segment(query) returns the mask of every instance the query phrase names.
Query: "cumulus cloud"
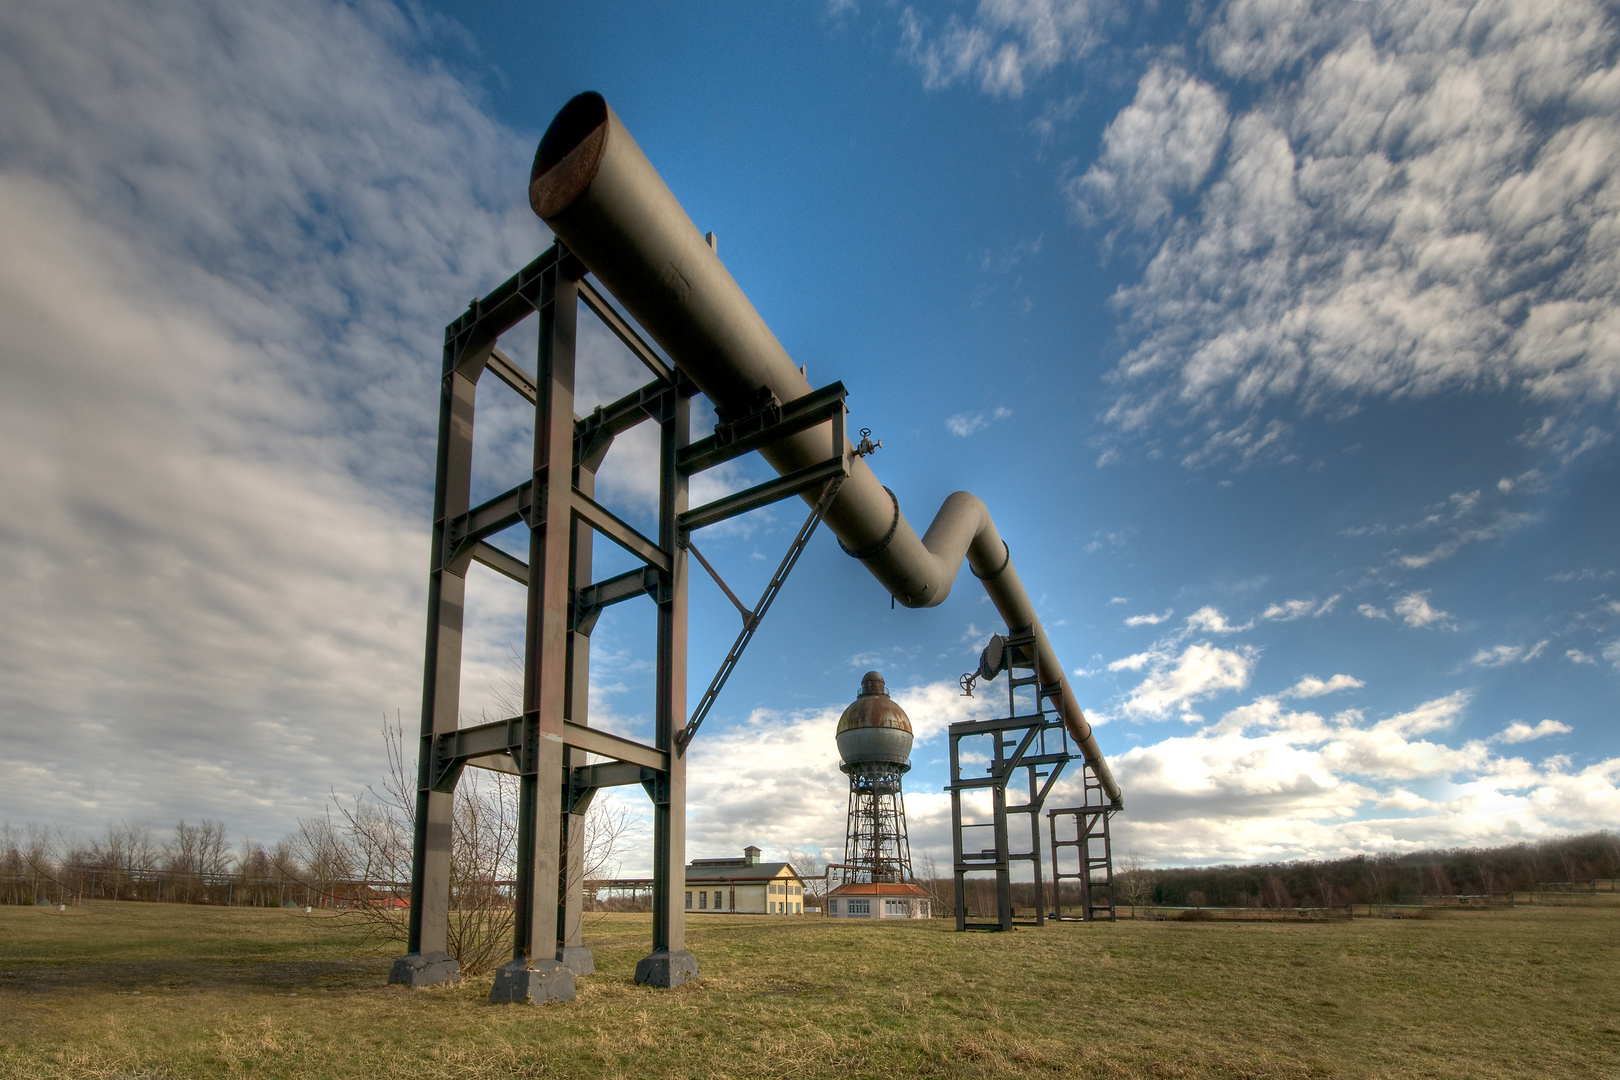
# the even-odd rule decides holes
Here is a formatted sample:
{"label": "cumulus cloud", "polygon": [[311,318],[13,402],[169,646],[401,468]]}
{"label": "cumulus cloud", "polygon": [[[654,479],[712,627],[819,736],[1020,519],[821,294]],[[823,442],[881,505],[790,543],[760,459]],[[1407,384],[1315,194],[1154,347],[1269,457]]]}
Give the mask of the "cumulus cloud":
{"label": "cumulus cloud", "polygon": [[1389,615],[1387,611],[1369,603],[1362,603],[1357,607],[1358,613],[1369,619],[1376,619],[1389,620]]}
{"label": "cumulus cloud", "polygon": [[976,84],[982,91],[996,96],[1021,97],[1028,79],[1036,78],[1063,60],[1085,55],[1100,43],[1102,30],[1117,10],[1112,0],[981,0],[973,16],[965,21],[954,14],[937,30],[926,16],[907,6],[902,13],[902,55],[922,71],[925,86],[933,90],[961,82]]}
{"label": "cumulus cloud", "polygon": [[1428,600],[1428,591],[1424,590],[1407,594],[1396,599],[1393,606],[1396,614],[1401,616],[1406,625],[1416,628],[1431,626],[1454,629],[1450,614],[1432,607]]}
{"label": "cumulus cloud", "polygon": [[1583,664],[1596,664],[1595,658],[1579,649],[1572,648],[1566,651],[1566,657],[1574,663]]}
{"label": "cumulus cloud", "polygon": [[[1201,81],[1165,60],[1152,61],[1134,100],[1111,123],[1096,161],[1071,189],[1085,213],[1117,229],[1149,230],[1154,251],[1141,277],[1116,297],[1134,342],[1114,370],[1119,394],[1108,415],[1122,429],[1135,430],[1161,415],[1210,418],[1267,409],[1325,410],[1368,397],[1410,398],[1451,390],[1506,390],[1565,409],[1615,398],[1620,382],[1620,123],[1620,79],[1614,62],[1620,27],[1598,0],[1555,0],[1549,3],[1287,6],[1245,0],[1222,6],[1205,26],[1198,50],[1210,65]],[[1195,186],[1197,196],[1184,208],[1170,196]]]}
{"label": "cumulus cloud", "polygon": [[1245,631],[1252,628],[1252,622],[1239,625],[1230,624],[1220,611],[1211,606],[1205,606],[1200,608],[1187,618],[1183,634],[1189,634],[1200,631],[1227,634]]}
{"label": "cumulus cloud", "polygon": [[[1276,696],[1261,697],[1232,709],[1199,730],[1111,755],[1131,810],[1114,821],[1116,847],[1162,863],[1318,858],[1374,851],[1410,851],[1441,846],[1478,846],[1608,827],[1620,812],[1620,757],[1576,768],[1567,758],[1553,757],[1536,764],[1494,752],[1504,737],[1453,744],[1446,737],[1464,720],[1469,695],[1461,691],[1425,702],[1409,710],[1374,721],[1355,709],[1329,716],[1290,709]],[[1078,795],[1068,778],[1055,789],[1054,798]]]}
{"label": "cumulus cloud", "polygon": [[1243,646],[1233,649],[1223,649],[1207,644],[1192,644],[1174,658],[1167,653],[1144,654],[1109,665],[1114,670],[1148,668],[1149,676],[1128,694],[1122,712],[1133,719],[1161,719],[1180,709],[1185,720],[1198,719],[1189,711],[1192,704],[1224,691],[1241,689],[1247,685],[1258,655],[1252,647]]}
{"label": "cumulus cloud", "polygon": [[1336,674],[1325,681],[1313,676],[1302,677],[1292,688],[1284,692],[1283,697],[1308,698],[1321,696],[1347,689],[1360,689],[1366,684],[1362,681],[1346,674]]}
{"label": "cumulus cloud", "polygon": [[1195,190],[1209,173],[1224,139],[1229,117],[1222,94],[1177,66],[1155,63],[1140,80],[1135,98],[1105,129],[1101,157],[1067,187],[1076,214],[1089,225],[1105,217],[1121,217],[1136,228],[1147,231],[1172,215],[1175,200]]}
{"label": "cumulus cloud", "polygon": [[1521,743],[1557,734],[1568,734],[1574,730],[1570,726],[1551,719],[1545,719],[1533,726],[1521,721],[1514,722],[1496,736],[1494,740],[1508,743]]}
{"label": "cumulus cloud", "polygon": [[1146,614],[1131,616],[1124,620],[1124,624],[1128,627],[1150,626],[1157,625],[1166,621],[1173,616],[1173,609],[1167,609],[1163,614]]}

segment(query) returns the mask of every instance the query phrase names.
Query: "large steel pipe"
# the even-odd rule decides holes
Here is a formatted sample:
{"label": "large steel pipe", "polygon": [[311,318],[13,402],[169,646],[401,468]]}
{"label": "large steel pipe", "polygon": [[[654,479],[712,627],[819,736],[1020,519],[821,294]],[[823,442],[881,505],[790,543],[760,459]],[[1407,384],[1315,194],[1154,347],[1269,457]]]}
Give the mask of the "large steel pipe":
{"label": "large steel pipe", "polygon": [[[810,392],[811,387],[602,96],[584,92],[562,107],[540,142],[531,175],[530,202],[535,212],[707,395],[722,417],[743,413],[763,387],[785,402]],[[932,607],[947,598],[964,558],[1012,631],[1034,630],[1042,682],[1058,684],[1060,714],[1112,800],[1121,801],[1120,793],[983,502],[965,491],[951,495],[921,539],[900,512],[897,498],[880,483],[862,458],[851,456],[850,475],[824,518],[832,531],[902,605]],[[830,423],[804,432],[762,451],[769,464],[783,474],[824,460],[833,454]]]}

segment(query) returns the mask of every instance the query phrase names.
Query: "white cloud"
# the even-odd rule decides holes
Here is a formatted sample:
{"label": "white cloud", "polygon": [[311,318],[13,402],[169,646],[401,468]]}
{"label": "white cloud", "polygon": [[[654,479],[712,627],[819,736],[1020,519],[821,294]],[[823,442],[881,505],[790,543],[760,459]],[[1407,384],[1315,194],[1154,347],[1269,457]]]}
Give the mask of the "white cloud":
{"label": "white cloud", "polygon": [[982,91],[996,96],[1021,97],[1028,79],[1044,73],[1064,59],[1085,55],[1101,42],[1101,31],[1116,9],[1109,0],[980,0],[973,17],[965,22],[953,14],[937,32],[926,17],[909,6],[902,11],[903,55],[922,71],[926,88],[937,89],[959,82],[976,82]]}
{"label": "white cloud", "polygon": [[[1597,0],[1477,6],[1454,0],[1420,4],[1298,6],[1243,0],[1218,9],[1199,42],[1203,55],[1232,81],[1231,101],[1250,100],[1227,120],[1214,106],[1226,84],[1208,90],[1209,102],[1193,109],[1193,80],[1165,59],[1151,60],[1140,97],[1119,113],[1076,194],[1115,228],[1135,228],[1155,249],[1140,279],[1116,298],[1134,342],[1114,371],[1120,394],[1107,415],[1122,429],[1137,430],[1161,413],[1204,419],[1219,433],[1223,413],[1256,420],[1257,409],[1325,410],[1366,397],[1408,398],[1455,390],[1506,390],[1563,408],[1613,399],[1620,390],[1620,118],[1620,80],[1613,65],[1620,27]],[[1177,207],[1165,193],[1200,183],[1194,207]],[[1151,116],[1171,141],[1115,137],[1115,131],[1152,131]],[[1204,116],[1195,139],[1175,126],[1182,113]],[[1224,125],[1224,154],[1207,151]],[[1232,455],[1210,435],[1210,455]]]}
{"label": "white cloud", "polygon": [[1268,606],[1262,613],[1261,618],[1271,620],[1290,621],[1310,614],[1316,606],[1314,601],[1304,600],[1291,600],[1279,604],[1275,603]]}
{"label": "white cloud", "polygon": [[1517,662],[1524,663],[1538,658],[1549,644],[1548,640],[1543,640],[1530,647],[1520,646],[1500,645],[1487,649],[1481,649],[1471,658],[1471,663],[1480,666],[1495,667]]}
{"label": "white cloud", "polygon": [[1222,95],[1212,87],[1174,65],[1155,63],[1140,79],[1135,98],[1105,129],[1101,157],[1081,176],[1069,183],[1068,192],[1077,215],[1090,225],[1105,217],[1121,217],[1140,230],[1149,230],[1173,214],[1173,200],[1197,189],[1209,172],[1224,139],[1229,118]]}
{"label": "white cloud", "polygon": [[1620,638],[1604,647],[1601,653],[1602,657],[1618,668],[1620,668]]}
{"label": "white cloud", "polygon": [[1359,614],[1367,618],[1388,620],[1390,617],[1387,611],[1368,603],[1361,603],[1357,609]]}
{"label": "white cloud", "polygon": [[1495,737],[1495,741],[1510,743],[1520,743],[1545,737],[1550,735],[1571,733],[1573,728],[1556,720],[1545,719],[1533,726],[1518,720],[1511,724]]}
{"label": "white cloud", "polygon": [[1347,689],[1358,689],[1365,685],[1363,681],[1345,674],[1336,674],[1325,681],[1313,676],[1305,676],[1281,696],[1300,698],[1317,697]]}
{"label": "white cloud", "polygon": [[999,406],[987,412],[954,414],[945,421],[947,429],[954,435],[966,438],[987,427],[992,423],[1010,418],[1013,410],[1003,406]]}
{"label": "white cloud", "polygon": [[[1205,644],[1192,644],[1174,659],[1167,654],[1155,654],[1145,662],[1136,657],[1126,658],[1137,668],[1151,664],[1151,671],[1147,678],[1129,693],[1122,709],[1125,715],[1138,719],[1164,718],[1174,711],[1182,710],[1184,719],[1196,719],[1187,710],[1193,703],[1224,691],[1240,689],[1247,685],[1258,655],[1250,646],[1229,650]],[[1117,661],[1109,667],[1116,670],[1127,666],[1126,661]]]}
{"label": "white cloud", "polygon": [[1567,759],[1552,757],[1535,766],[1519,758],[1496,756],[1483,741],[1451,747],[1436,737],[1460,721],[1468,698],[1459,692],[1372,724],[1354,709],[1327,719],[1311,712],[1293,713],[1269,696],[1235,709],[1196,732],[1115,754],[1110,760],[1126,794],[1128,812],[1114,820],[1115,846],[1156,862],[1208,862],[1330,857],[1375,851],[1411,851],[1442,846],[1478,846],[1610,827],[1620,812],[1620,757],[1575,770]]}
{"label": "white cloud", "polygon": [[1124,620],[1124,624],[1128,627],[1137,627],[1147,625],[1157,625],[1166,621],[1173,616],[1173,609],[1168,609],[1162,614],[1147,614],[1131,616]]}
{"label": "white cloud", "polygon": [[[356,790],[382,767],[376,720],[419,701],[428,506],[442,327],[465,303],[535,255],[545,236],[504,178],[523,174],[528,146],[487,119],[466,87],[425,59],[425,32],[393,6],[297,0],[275,5],[17,2],[0,8],[0,351],[0,582],[0,609],[0,714],[32,720],[10,734],[16,756],[31,763],[0,791],[0,816],[95,826],[114,816],[212,816],[267,840],[322,804],[329,789]],[[476,713],[487,677],[500,669],[510,603],[475,599],[464,707]],[[501,431],[501,409],[490,406],[490,432]]]}
{"label": "white cloud", "polygon": [[1199,631],[1226,634],[1241,632],[1252,628],[1252,622],[1240,625],[1231,625],[1222,613],[1213,607],[1205,605],[1187,618],[1183,634],[1189,634]]}
{"label": "white cloud", "polygon": [[1595,664],[1596,660],[1590,655],[1579,649],[1571,649],[1566,651],[1566,657],[1574,663],[1583,664]]}
{"label": "white cloud", "polygon": [[1454,629],[1449,613],[1433,608],[1428,601],[1428,590],[1408,594],[1396,599],[1394,603],[1394,611],[1403,618],[1406,625],[1416,628],[1431,626]]}

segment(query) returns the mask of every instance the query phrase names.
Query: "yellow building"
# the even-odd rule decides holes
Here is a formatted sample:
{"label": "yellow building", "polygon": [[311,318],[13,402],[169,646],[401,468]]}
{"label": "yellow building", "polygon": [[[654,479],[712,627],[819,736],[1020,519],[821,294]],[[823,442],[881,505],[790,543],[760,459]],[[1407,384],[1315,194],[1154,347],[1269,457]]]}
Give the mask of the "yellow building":
{"label": "yellow building", "polygon": [[799,915],[803,913],[804,883],[794,868],[787,862],[759,862],[760,849],[749,845],[741,858],[703,859],[694,860],[685,867],[685,908],[687,912],[751,913],[773,915]]}

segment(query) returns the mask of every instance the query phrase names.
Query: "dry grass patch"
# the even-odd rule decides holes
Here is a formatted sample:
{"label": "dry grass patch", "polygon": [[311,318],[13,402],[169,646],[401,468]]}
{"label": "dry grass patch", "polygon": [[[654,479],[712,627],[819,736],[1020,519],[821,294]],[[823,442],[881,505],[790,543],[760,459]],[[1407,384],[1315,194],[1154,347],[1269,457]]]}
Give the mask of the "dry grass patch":
{"label": "dry grass patch", "polygon": [[614,916],[596,926],[592,943],[601,974],[581,981],[577,1002],[540,1008],[488,1005],[488,977],[454,989],[414,992],[384,986],[390,951],[319,918],[274,911],[106,904],[55,914],[0,907],[0,1076],[11,1077],[531,1077],[1110,1077],[1491,1077],[1620,1075],[1619,908],[1522,909],[1454,914],[1435,920],[1305,924],[1203,922],[1057,926],[1005,935],[956,935],[943,923],[888,925],[715,916],[693,921],[689,935],[704,978],[672,993],[636,987],[630,976],[651,935],[645,916]]}

